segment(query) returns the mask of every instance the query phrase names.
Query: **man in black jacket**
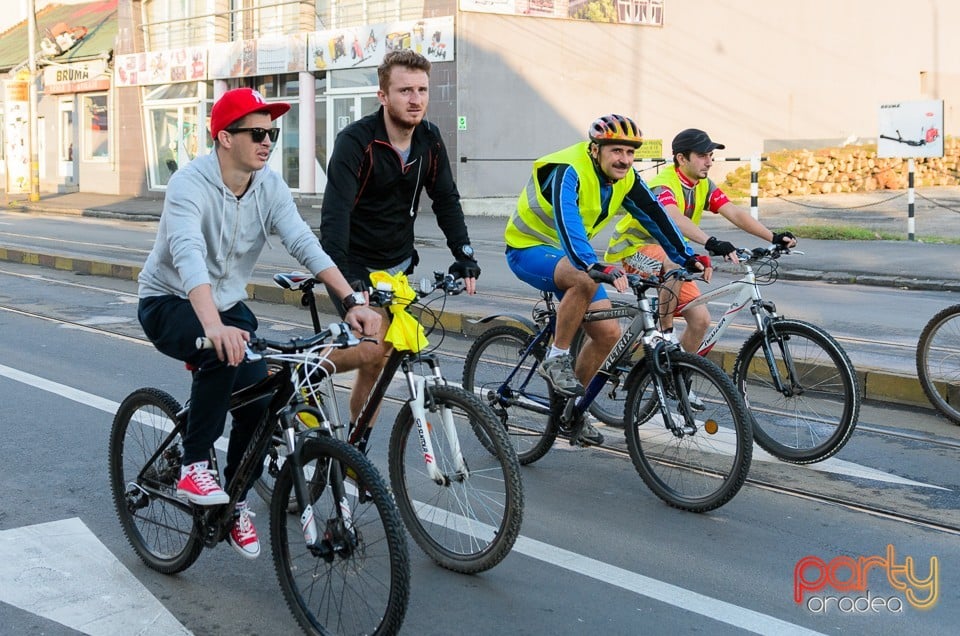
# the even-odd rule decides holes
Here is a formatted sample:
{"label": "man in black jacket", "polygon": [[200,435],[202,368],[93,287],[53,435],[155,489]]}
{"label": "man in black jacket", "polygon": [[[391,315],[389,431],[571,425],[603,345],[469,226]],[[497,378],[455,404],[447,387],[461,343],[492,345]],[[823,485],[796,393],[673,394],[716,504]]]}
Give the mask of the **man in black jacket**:
{"label": "man in black jacket", "polygon": [[[338,136],[329,161],[321,214],[321,244],[349,281],[359,281],[365,290],[370,284],[369,273],[380,270],[411,273],[419,260],[414,245],[414,232],[421,192],[425,188],[433,203],[433,211],[455,260],[449,271],[464,278],[467,292],[473,295],[480,270],[470,243],[458,192],[438,126],[424,120],[429,100],[429,60],[410,49],[387,53],[378,69],[380,110],[347,126]],[[358,369],[350,401],[350,419],[354,422],[390,351],[384,337],[389,321],[383,320],[378,346],[368,342],[352,349],[336,352],[332,359],[340,372]],[[366,301],[362,295],[348,301],[348,305]],[[331,295],[342,315],[344,309],[335,294]]]}

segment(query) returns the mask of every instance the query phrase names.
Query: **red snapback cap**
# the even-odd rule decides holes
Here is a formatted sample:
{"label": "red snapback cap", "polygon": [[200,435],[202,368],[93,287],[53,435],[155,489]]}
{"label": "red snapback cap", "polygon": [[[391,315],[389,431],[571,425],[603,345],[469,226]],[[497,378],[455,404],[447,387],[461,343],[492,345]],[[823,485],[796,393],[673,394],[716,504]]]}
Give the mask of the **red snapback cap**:
{"label": "red snapback cap", "polygon": [[220,131],[226,129],[232,124],[250,113],[259,112],[269,112],[272,121],[285,114],[290,108],[290,103],[278,102],[267,103],[259,92],[250,88],[238,88],[226,91],[213,106],[211,112],[211,135],[215,140]]}

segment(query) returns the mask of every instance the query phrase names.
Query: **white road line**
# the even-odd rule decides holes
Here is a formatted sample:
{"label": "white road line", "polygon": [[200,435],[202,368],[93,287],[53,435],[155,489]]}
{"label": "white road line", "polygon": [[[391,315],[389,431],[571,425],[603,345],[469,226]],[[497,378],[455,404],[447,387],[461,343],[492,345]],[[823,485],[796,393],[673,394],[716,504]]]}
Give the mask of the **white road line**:
{"label": "white road line", "polygon": [[53,522],[0,531],[0,601],[92,636],[162,635],[191,634],[114,556],[77,517]]}

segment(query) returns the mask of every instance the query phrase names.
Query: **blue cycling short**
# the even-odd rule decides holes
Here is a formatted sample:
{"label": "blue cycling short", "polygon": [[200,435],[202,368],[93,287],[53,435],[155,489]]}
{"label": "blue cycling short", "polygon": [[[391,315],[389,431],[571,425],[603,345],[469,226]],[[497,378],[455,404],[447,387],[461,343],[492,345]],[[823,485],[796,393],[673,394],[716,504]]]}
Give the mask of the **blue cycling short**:
{"label": "blue cycling short", "polygon": [[[563,250],[558,247],[541,245],[525,248],[517,248],[507,247],[506,252],[506,259],[509,267],[519,279],[539,290],[553,292],[558,299],[563,297],[563,293],[557,286],[554,280],[554,271],[561,258],[565,257]],[[608,297],[603,285],[599,285],[596,293],[591,302],[608,299]]]}

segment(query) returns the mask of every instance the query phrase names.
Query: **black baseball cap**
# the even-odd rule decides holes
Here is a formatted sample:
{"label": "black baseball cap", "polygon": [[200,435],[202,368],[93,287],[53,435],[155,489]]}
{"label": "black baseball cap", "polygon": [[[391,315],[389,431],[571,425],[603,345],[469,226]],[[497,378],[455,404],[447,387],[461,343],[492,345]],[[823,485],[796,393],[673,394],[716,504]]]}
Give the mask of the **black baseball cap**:
{"label": "black baseball cap", "polygon": [[691,128],[682,131],[675,136],[672,142],[672,151],[673,155],[692,151],[705,154],[711,152],[716,149],[725,149],[725,145],[714,142],[710,139],[706,132],[698,129]]}

